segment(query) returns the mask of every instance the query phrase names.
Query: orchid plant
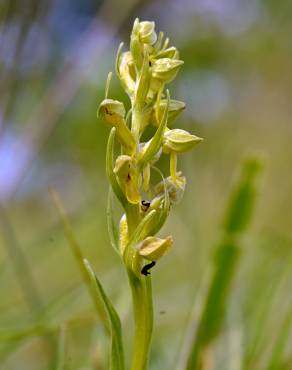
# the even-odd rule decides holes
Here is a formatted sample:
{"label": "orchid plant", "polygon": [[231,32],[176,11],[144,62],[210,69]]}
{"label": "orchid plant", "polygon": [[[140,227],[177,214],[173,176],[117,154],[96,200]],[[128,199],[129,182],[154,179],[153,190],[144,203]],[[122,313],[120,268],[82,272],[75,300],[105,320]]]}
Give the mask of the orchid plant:
{"label": "orchid plant", "polygon": [[[106,170],[110,186],[108,220],[112,244],[121,257],[128,274],[133,299],[135,330],[132,370],[147,370],[153,324],[153,315],[151,277],[150,270],[169,250],[173,244],[173,236],[157,237],[168,216],[172,206],[181,200],[185,189],[186,179],[178,168],[178,156],[200,143],[202,139],[184,130],[171,127],[174,121],[185,108],[185,103],[171,98],[167,85],[174,80],[183,63],[175,46],[169,46],[169,41],[161,31],[157,37],[154,22],[135,19],[130,39],[130,50],[122,52],[123,44],[118,49],[116,60],[116,73],[124,90],[130,99],[131,106],[127,113],[123,103],[108,97],[112,73],[109,73],[105,91],[105,98],[98,107],[98,115],[111,129],[107,147]],[[125,212],[120,219],[119,230],[115,229],[112,210],[113,192]],[[154,167],[163,153],[169,156],[169,176],[165,178],[159,169]],[[144,142],[144,132],[148,125],[154,125],[156,130],[152,138]],[[154,170],[162,177],[159,183],[153,185],[152,176]],[[124,369],[123,357],[120,353],[120,362],[114,369]],[[120,145],[120,154],[115,158],[115,143]]]}

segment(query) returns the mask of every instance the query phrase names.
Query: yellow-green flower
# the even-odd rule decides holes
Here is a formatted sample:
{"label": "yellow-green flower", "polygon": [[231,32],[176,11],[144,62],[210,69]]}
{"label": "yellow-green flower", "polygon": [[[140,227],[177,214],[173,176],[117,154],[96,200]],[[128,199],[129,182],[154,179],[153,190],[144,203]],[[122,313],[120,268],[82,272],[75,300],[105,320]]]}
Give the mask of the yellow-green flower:
{"label": "yellow-green flower", "polygon": [[155,31],[155,22],[143,21],[139,23],[138,31],[139,29],[139,38],[140,42],[147,44],[153,45],[156,41],[157,39],[157,35]]}
{"label": "yellow-green flower", "polygon": [[174,152],[176,154],[185,152],[191,149],[196,145],[202,141],[203,139],[194,135],[193,135],[186,131],[181,129],[174,129],[170,130],[166,130],[163,137],[163,151],[166,153]]}
{"label": "yellow-green flower", "polygon": [[148,237],[144,240],[141,243],[138,248],[139,250],[139,254],[144,258],[150,261],[156,261],[166,254],[173,244],[173,240],[171,236],[166,237],[168,238],[163,239],[156,237]]}
{"label": "yellow-green flower", "polygon": [[162,58],[155,61],[152,67],[152,76],[162,82],[167,83],[171,82],[176,76],[180,68],[184,62],[181,60],[174,59],[168,58]]}
{"label": "yellow-green flower", "polygon": [[119,183],[125,194],[128,201],[132,204],[138,204],[141,200],[141,196],[139,192],[139,176],[136,164],[135,159],[130,156],[126,155],[121,155],[117,158],[114,170],[114,172],[118,178]]}

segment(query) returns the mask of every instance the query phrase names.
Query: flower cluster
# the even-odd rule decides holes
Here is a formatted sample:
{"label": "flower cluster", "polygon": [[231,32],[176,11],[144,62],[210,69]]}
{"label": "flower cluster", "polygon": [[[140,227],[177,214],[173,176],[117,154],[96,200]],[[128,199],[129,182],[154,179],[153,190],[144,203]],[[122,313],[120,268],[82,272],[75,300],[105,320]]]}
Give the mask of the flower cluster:
{"label": "flower cluster", "polygon": [[[109,76],[106,91],[106,96],[98,108],[98,114],[112,129],[109,144],[107,172],[112,188],[123,206],[125,213],[120,221],[119,240],[120,251],[123,257],[127,259],[131,255],[140,268],[143,260],[157,261],[172,245],[172,237],[161,239],[155,236],[163,225],[169,213],[170,206],[181,199],[185,190],[186,179],[177,168],[177,156],[189,150],[203,140],[185,130],[170,128],[176,118],[185,108],[185,103],[172,99],[166,87],[176,76],[183,63],[179,58],[179,51],[174,47],[169,45],[169,41],[161,31],[157,37],[154,22],[145,21],[140,22],[137,18],[134,23],[130,40],[130,50],[122,52],[123,43],[119,48],[116,60],[116,73],[131,102],[131,109],[127,112],[122,102],[107,98],[111,73]],[[154,167],[163,152],[170,157],[170,176],[165,179],[159,170]],[[152,124],[157,128],[154,135],[149,141],[143,142],[143,134],[147,126]],[[162,181],[154,186],[150,183],[153,168],[162,176]],[[113,148],[114,134],[121,146],[121,154],[114,159]]]}

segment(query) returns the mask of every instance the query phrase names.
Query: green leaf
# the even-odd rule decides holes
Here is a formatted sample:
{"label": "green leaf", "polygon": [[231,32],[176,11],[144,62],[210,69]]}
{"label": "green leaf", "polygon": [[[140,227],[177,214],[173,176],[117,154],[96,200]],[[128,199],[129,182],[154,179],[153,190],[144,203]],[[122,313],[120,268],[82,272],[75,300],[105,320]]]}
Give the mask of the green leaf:
{"label": "green leaf", "polygon": [[125,370],[124,357],[122,337],[122,331],[120,319],[116,311],[111,302],[107,296],[102,286],[87,260],[84,258],[84,265],[89,276],[92,284],[96,291],[96,293],[102,300],[107,313],[107,316],[110,328],[111,336],[111,349],[110,366],[110,370]]}
{"label": "green leaf", "polygon": [[107,218],[108,232],[110,240],[110,242],[115,251],[120,255],[119,248],[119,232],[114,220],[113,201],[113,192],[111,187],[110,185],[108,193],[107,208]]}

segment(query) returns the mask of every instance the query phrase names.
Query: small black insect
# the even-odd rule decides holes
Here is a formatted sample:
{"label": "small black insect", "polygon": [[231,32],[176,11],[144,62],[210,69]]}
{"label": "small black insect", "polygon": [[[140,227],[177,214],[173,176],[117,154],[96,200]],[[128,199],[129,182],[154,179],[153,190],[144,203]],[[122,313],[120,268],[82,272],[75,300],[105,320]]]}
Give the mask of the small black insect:
{"label": "small black insect", "polygon": [[141,273],[142,274],[146,276],[151,274],[150,273],[149,270],[153,267],[155,266],[156,262],[154,261],[150,262],[152,263],[147,264],[142,268]]}
{"label": "small black insect", "polygon": [[150,202],[145,200],[142,200],[141,205],[142,205],[142,209],[145,213],[147,211],[150,206]]}

